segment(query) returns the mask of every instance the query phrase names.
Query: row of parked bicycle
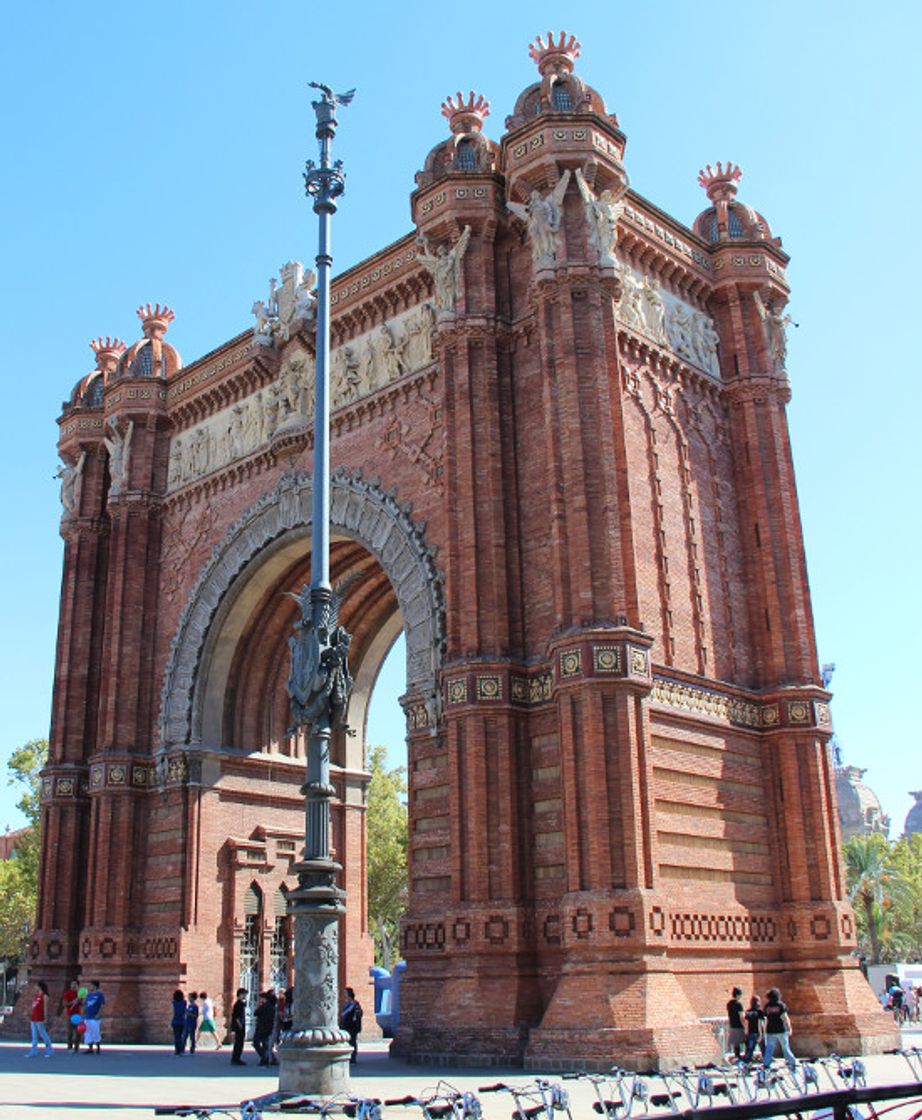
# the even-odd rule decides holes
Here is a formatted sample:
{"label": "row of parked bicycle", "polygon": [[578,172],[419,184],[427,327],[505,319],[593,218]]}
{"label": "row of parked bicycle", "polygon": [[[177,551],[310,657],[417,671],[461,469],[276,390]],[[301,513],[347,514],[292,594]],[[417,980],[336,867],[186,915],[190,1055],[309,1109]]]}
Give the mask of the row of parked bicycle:
{"label": "row of parked bicycle", "polygon": [[[845,1059],[833,1054],[828,1057],[798,1061],[795,1065],[767,1069],[760,1065],[733,1064],[686,1067],[663,1073],[654,1070],[630,1071],[616,1067],[606,1074],[584,1073],[562,1074],[561,1081],[582,1080],[590,1083],[594,1091],[593,1111],[606,1120],[643,1120],[685,1110],[802,1097],[828,1089],[859,1088],[866,1086],[866,1067],[860,1058]],[[271,1094],[242,1104],[237,1108],[196,1106],[154,1109],[155,1115],[189,1117],[198,1120],[224,1116],[242,1120],[261,1120],[265,1113],[298,1114],[322,1117],[344,1116],[349,1120],[382,1120],[382,1107],[400,1106],[420,1110],[422,1120],[482,1120],[483,1111],[478,1094],[507,1094],[513,1102],[512,1120],[557,1120],[560,1113],[573,1120],[569,1091],[561,1082],[540,1078],[525,1084],[496,1083],[479,1087],[477,1094],[457,1089],[444,1080],[422,1094],[383,1100],[350,1095],[316,1098]],[[913,1080],[922,1083],[922,1048],[887,1051],[904,1058]]]}

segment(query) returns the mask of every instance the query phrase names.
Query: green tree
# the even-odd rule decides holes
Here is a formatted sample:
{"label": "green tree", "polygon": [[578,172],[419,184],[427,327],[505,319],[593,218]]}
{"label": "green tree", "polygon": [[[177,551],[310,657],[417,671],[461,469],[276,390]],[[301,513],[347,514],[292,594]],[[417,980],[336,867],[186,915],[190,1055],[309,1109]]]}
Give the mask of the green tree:
{"label": "green tree", "polygon": [[370,749],[368,767],[371,775],[367,795],[368,907],[370,924],[375,945],[375,962],[387,969],[393,968],[399,935],[399,924],[407,903],[407,808],[404,800],[407,790],[404,767],[388,769],[386,746],[375,746]]}
{"label": "green tree", "polygon": [[23,954],[34,921],[37,899],[40,846],[40,775],[47,759],[48,746],[47,739],[31,740],[15,751],[7,762],[8,775],[7,784],[20,787],[20,796],[17,807],[28,820],[29,826],[17,843],[10,859],[0,862],[0,958],[13,959]]}
{"label": "green tree", "polygon": [[922,960],[922,834],[918,833],[900,838],[891,848],[889,861],[903,882],[899,903],[893,910],[893,926],[904,958],[910,960]]}
{"label": "green tree", "polygon": [[911,884],[894,858],[891,846],[883,835],[875,834],[855,836],[845,844],[843,850],[849,898],[856,912],[860,942],[864,942],[870,964],[886,963],[905,955],[907,949],[905,932],[899,918],[912,906],[914,893]]}

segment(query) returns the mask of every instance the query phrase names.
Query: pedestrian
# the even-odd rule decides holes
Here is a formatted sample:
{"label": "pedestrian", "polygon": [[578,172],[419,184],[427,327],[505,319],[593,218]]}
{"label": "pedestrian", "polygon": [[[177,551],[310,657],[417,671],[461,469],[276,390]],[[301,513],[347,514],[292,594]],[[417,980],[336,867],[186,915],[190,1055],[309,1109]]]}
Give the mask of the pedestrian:
{"label": "pedestrian", "polygon": [[759,995],[752,995],[749,1007],[744,1014],[746,1026],[746,1044],[743,1059],[743,1063],[748,1066],[752,1061],[757,1045],[761,1048],[764,1055],[764,1013],[761,1007],[761,1001]]}
{"label": "pedestrian", "polygon": [[196,1048],[196,1037],[199,1013],[197,992],[190,992],[185,1013],[183,1033],[183,1050],[188,1045],[190,1055],[194,1055]]}
{"label": "pedestrian", "polygon": [[791,1050],[789,1041],[792,1031],[788,1008],[782,1001],[780,991],[775,987],[768,991],[764,1008],[765,1020],[763,1052],[764,1050],[763,1064],[767,1070],[771,1065],[775,1050],[779,1046],[790,1069],[796,1069],[796,1060]]}
{"label": "pedestrian", "polygon": [[732,1047],[735,1060],[739,1062],[746,1039],[746,1033],[743,1021],[743,1015],[744,1009],[740,999],[743,990],[738,987],[733,987],[731,997],[726,1006],[728,1026],[728,1046]]}
{"label": "pedestrian", "polygon": [[101,1034],[101,1021],[102,1009],[106,1001],[106,997],[100,988],[99,980],[93,980],[84,1002],[84,1019],[86,1028],[84,1038],[87,1048],[86,1053],[92,1053],[95,1044],[97,1056],[100,1052]]}
{"label": "pedestrian", "polygon": [[242,1057],[242,1053],[245,1040],[246,1024],[246,1005],[247,989],[239,988],[236,993],[236,999],[233,1005],[231,1014],[230,1029],[234,1037],[231,1061],[234,1065],[246,1065]]}
{"label": "pedestrian", "polygon": [[274,1063],[274,1056],[272,1052],[272,1034],[275,1026],[276,1006],[274,992],[269,990],[260,994],[260,1000],[255,1012],[255,1025],[253,1039],[253,1045],[259,1057],[259,1066],[268,1066]]}
{"label": "pedestrian", "polygon": [[[82,1019],[82,1002],[79,997],[79,988],[77,979],[70,979],[63,991],[59,1003],[58,1014],[63,1014],[65,1017],[67,1037],[67,1049],[79,1053],[80,1045],[80,1033],[77,1028]],[[78,1016],[77,1021],[73,1021],[74,1015]]]}
{"label": "pedestrian", "polygon": [[198,1033],[198,1039],[200,1043],[202,1034],[211,1035],[214,1044],[213,1049],[216,1051],[221,1049],[221,1043],[216,1030],[214,1003],[208,998],[207,993],[203,991],[200,995],[201,1005],[201,1024]]}
{"label": "pedestrian", "polygon": [[280,989],[276,994],[276,1020],[274,1034],[274,1041],[277,1046],[286,1030],[291,1028],[285,1026],[286,1022],[290,1023],[290,1017],[287,1000],[287,993]]}
{"label": "pedestrian", "polygon": [[30,1015],[31,1041],[31,1047],[25,1056],[33,1059],[38,1053],[38,1043],[40,1039],[45,1043],[44,1057],[49,1058],[53,1051],[51,1040],[46,1027],[48,990],[47,985],[44,981],[35,981],[35,988]]}
{"label": "pedestrian", "polygon": [[355,998],[354,988],[346,987],[344,991],[344,1000],[340,1015],[340,1027],[348,1034],[352,1050],[350,1064],[355,1064],[357,1060],[357,1040],[362,1028],[362,1021],[363,1013],[361,1005]]}
{"label": "pedestrian", "polygon": [[894,982],[889,989],[889,1007],[892,1011],[895,1021],[899,1026],[902,1022],[903,1016],[904,992],[898,982]]}
{"label": "pedestrian", "polygon": [[185,1045],[184,1038],[185,1018],[187,1005],[184,993],[180,990],[175,990],[172,1000],[172,1010],[171,1027],[173,1032],[175,1056],[183,1055]]}

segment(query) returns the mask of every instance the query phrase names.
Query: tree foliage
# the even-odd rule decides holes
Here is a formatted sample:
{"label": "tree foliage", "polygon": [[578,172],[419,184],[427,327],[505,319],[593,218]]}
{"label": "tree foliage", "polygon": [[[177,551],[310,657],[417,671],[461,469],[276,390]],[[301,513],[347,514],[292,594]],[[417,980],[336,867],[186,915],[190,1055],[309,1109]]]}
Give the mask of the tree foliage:
{"label": "tree foliage", "polygon": [[0,862],[0,958],[13,959],[22,955],[34,922],[37,898],[40,845],[40,774],[47,758],[48,740],[31,740],[15,751],[7,762],[8,777],[6,784],[19,787],[20,797],[16,805],[30,823],[16,844],[11,858]]}
{"label": "tree foliage", "polygon": [[855,836],[844,845],[843,852],[850,900],[855,909],[858,926],[859,946],[865,953],[870,964],[888,963],[899,960],[919,959],[922,952],[922,836],[912,836],[890,843],[880,834]]}
{"label": "tree foliage", "polygon": [[407,903],[407,808],[404,800],[407,790],[404,767],[388,768],[386,746],[375,746],[370,749],[368,764],[371,777],[367,792],[368,908],[370,924],[375,944],[375,962],[388,970],[393,967],[399,935],[399,924]]}

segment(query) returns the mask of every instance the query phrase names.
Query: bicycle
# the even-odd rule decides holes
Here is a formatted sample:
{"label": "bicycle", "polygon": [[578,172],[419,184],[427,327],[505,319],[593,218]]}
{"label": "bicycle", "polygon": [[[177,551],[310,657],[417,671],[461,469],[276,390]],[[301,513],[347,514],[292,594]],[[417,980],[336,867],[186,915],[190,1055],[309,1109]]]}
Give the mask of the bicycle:
{"label": "bicycle", "polygon": [[481,1086],[478,1091],[482,1093],[493,1092],[508,1092],[513,1098],[515,1105],[511,1120],[531,1120],[543,1114],[545,1120],[554,1120],[555,1112],[564,1112],[569,1120],[573,1120],[569,1104],[569,1095],[560,1085],[542,1078],[538,1078],[534,1081],[523,1086],[514,1086],[503,1083],[497,1083],[491,1086]]}
{"label": "bicycle", "polygon": [[213,1117],[227,1117],[233,1120],[262,1120],[263,1111],[251,1102],[246,1102],[241,1106],[156,1106],[153,1111],[155,1116],[169,1116],[193,1118],[197,1120],[209,1120]]}
{"label": "bicycle", "polygon": [[[442,1120],[450,1116],[454,1120],[481,1120],[482,1110],[476,1095],[468,1091],[462,1091],[445,1081],[440,1080],[431,1092],[424,1090],[425,1095],[417,1097],[409,1096],[384,1100],[385,1106],[399,1106],[418,1107],[422,1112],[424,1120]],[[357,1120],[379,1120],[379,1117],[357,1117]]]}
{"label": "bicycle", "polygon": [[922,1049],[917,1047],[899,1049],[898,1048],[885,1051],[886,1054],[901,1056],[906,1062],[914,1079],[922,1082]]}

